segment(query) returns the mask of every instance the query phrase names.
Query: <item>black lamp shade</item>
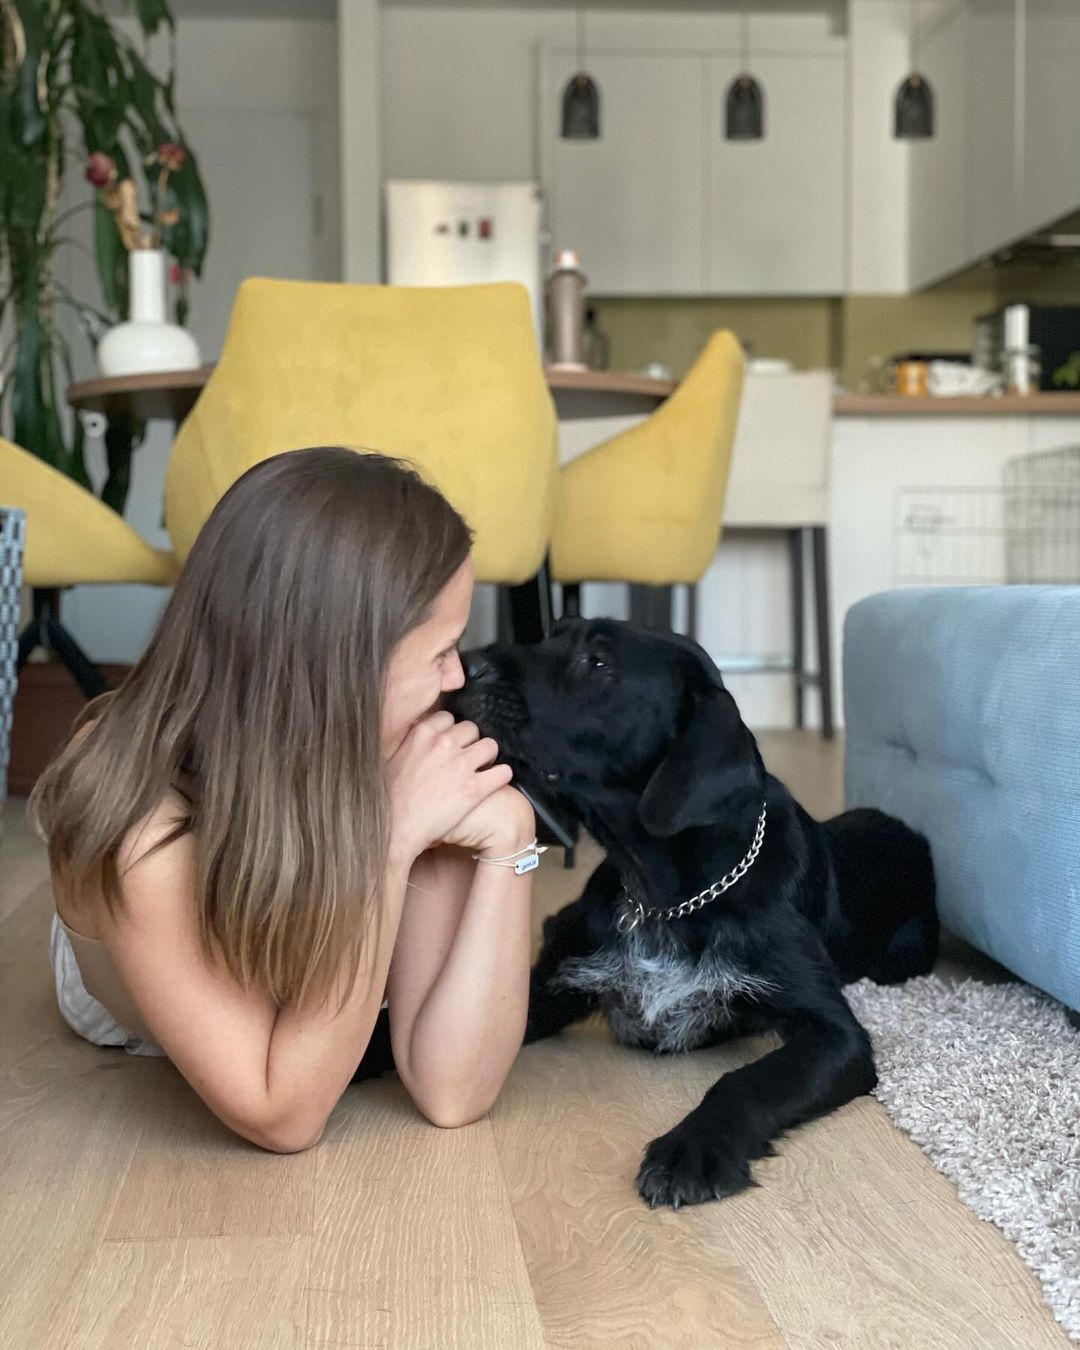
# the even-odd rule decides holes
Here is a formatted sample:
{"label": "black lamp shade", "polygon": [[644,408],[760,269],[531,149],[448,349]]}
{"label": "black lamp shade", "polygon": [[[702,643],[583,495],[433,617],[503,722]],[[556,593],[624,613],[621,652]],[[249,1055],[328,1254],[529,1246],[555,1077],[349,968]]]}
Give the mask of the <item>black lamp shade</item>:
{"label": "black lamp shade", "polygon": [[725,107],[725,138],[731,140],[758,140],[764,137],[764,92],[755,78],[745,73],[736,77],[728,88]]}
{"label": "black lamp shade", "polygon": [[900,85],[896,95],[894,136],[899,139],[925,139],[934,136],[934,102],[932,89],[924,77],[917,73],[912,73]]}
{"label": "black lamp shade", "polygon": [[567,139],[598,139],[600,134],[600,93],[594,81],[586,72],[578,72],[569,79],[563,91],[561,137]]}

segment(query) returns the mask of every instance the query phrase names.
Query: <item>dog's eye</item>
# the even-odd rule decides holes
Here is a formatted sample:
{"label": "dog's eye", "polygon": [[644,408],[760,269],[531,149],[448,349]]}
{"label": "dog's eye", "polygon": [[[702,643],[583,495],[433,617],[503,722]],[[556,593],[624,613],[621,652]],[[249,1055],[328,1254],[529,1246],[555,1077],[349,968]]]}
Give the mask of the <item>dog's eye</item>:
{"label": "dog's eye", "polygon": [[596,654],[590,654],[588,658],[588,663],[591,670],[601,672],[608,671],[610,668],[609,662],[603,657]]}

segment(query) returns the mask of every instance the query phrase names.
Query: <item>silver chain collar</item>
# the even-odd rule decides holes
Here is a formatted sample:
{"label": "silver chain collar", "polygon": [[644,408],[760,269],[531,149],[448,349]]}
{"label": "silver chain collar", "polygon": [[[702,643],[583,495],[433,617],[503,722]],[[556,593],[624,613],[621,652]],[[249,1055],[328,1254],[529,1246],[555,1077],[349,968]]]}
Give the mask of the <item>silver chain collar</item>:
{"label": "silver chain collar", "polygon": [[697,911],[718,898],[737,883],[755,863],[764,840],[766,823],[766,804],[763,803],[753,840],[747,853],[729,872],[697,895],[677,905],[664,909],[654,907],[646,908],[642,901],[632,898],[624,887],[616,929],[621,934],[628,934],[646,920],[657,919],[664,921],[685,917]]}

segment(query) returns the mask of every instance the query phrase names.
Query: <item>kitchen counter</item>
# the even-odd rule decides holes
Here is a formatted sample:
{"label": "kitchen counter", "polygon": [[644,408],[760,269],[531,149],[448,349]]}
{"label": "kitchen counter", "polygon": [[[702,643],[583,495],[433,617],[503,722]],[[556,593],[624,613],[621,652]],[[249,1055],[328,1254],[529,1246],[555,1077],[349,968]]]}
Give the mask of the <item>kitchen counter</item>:
{"label": "kitchen counter", "polygon": [[1057,415],[1080,416],[1080,393],[1072,392],[1056,393],[1039,392],[1026,396],[1015,395],[967,397],[912,397],[884,394],[839,394],[834,400],[833,410],[835,416],[888,416]]}

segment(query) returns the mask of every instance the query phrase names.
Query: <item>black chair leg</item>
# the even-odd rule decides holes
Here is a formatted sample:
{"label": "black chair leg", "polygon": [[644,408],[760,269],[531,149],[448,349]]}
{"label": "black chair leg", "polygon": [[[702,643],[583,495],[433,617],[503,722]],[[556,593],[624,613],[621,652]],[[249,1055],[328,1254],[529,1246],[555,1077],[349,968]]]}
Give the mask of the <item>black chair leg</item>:
{"label": "black chair leg", "polygon": [[698,588],[697,583],[691,583],[686,586],[687,599],[686,616],[686,634],[691,640],[698,641]]}
{"label": "black chair leg", "polygon": [[61,662],[73,677],[88,701],[107,691],[108,687],[102,673],[63,626],[59,618],[60,590],[52,588],[34,588],[32,592],[32,617],[19,639],[17,665],[20,671],[34,650],[41,647]]}
{"label": "black chair leg", "polygon": [[42,633],[36,615],[28,623],[19,638],[16,668],[20,672],[32,653],[39,647],[47,647],[46,637]]}
{"label": "black chair leg", "polygon": [[793,669],[794,673],[794,714],[796,727],[802,729],[805,724],[805,696],[804,678],[806,673],[805,656],[804,530],[796,527],[789,532]]}
{"label": "black chair leg", "polygon": [[551,614],[551,596],[548,566],[546,558],[535,576],[526,582],[509,588],[510,621],[512,640],[516,643],[531,645],[542,641],[549,631]]}
{"label": "black chair leg", "polygon": [[827,562],[827,534],[825,526],[814,526],[812,530],[814,566],[815,607],[821,700],[822,736],[829,741],[834,737],[832,674],[831,645],[830,640],[828,567]]}
{"label": "black chair leg", "polygon": [[672,617],[673,587],[669,585],[659,586],[631,584],[630,591],[630,611],[631,621],[637,625],[654,631],[665,632],[672,632]]}
{"label": "black chair leg", "polygon": [[564,583],[562,589],[562,617],[569,619],[579,618],[581,614],[581,583]]}

